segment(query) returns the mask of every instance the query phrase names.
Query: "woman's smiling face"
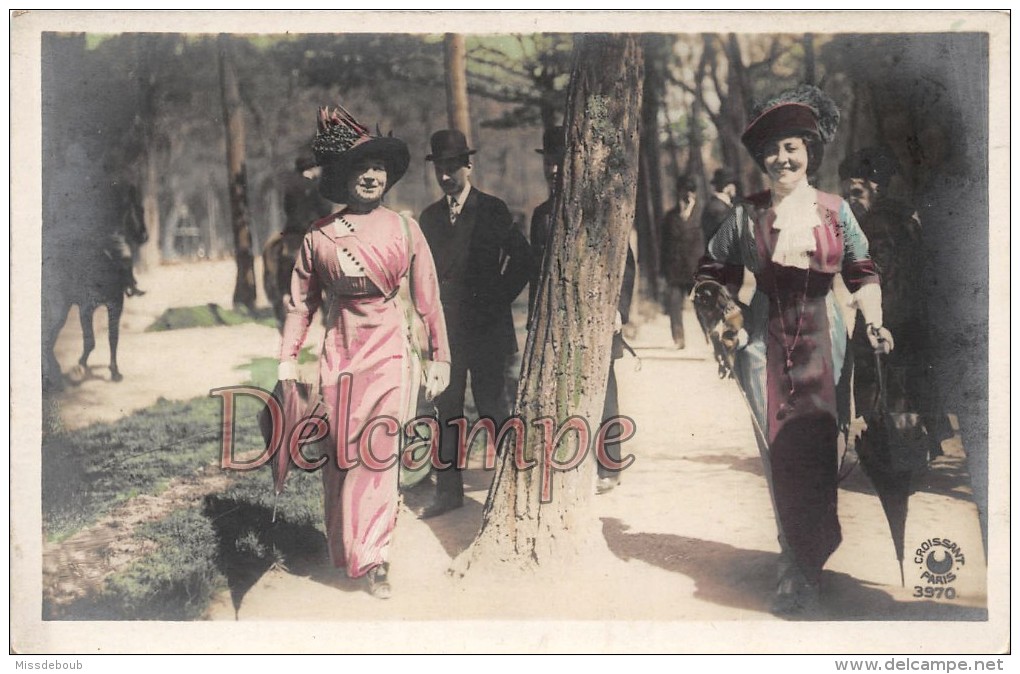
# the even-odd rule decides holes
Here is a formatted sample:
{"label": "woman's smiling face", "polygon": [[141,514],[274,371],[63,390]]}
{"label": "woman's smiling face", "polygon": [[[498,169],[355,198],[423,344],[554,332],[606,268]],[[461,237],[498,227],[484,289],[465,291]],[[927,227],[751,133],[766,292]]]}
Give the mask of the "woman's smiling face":
{"label": "woman's smiling face", "polygon": [[359,161],[353,165],[348,176],[348,194],[353,204],[368,205],[374,205],[381,201],[387,185],[387,168],[385,163],[382,159],[368,158]]}
{"label": "woman's smiling face", "polygon": [[772,141],[766,145],[764,156],[764,164],[767,172],[773,183],[780,186],[791,187],[798,183],[806,177],[809,160],[807,145],[802,137],[793,136]]}

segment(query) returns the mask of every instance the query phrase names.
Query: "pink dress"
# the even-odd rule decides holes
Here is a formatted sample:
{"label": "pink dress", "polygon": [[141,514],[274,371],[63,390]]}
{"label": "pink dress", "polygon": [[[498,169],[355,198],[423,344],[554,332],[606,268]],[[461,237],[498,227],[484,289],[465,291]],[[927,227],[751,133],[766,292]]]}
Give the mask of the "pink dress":
{"label": "pink dress", "polygon": [[[359,442],[368,422],[386,416],[402,424],[412,416],[420,379],[411,350],[410,327],[397,296],[402,277],[410,273],[410,295],[427,332],[432,360],[450,362],[450,353],[432,254],[416,221],[408,218],[405,226],[396,212],[380,207],[367,214],[334,214],[315,223],[304,239],[291,280],[291,298],[282,336],[281,361],[297,357],[315,312],[324,304],[326,313],[326,330],[318,367],[323,397],[330,415],[330,448],[336,448],[338,379],[342,372],[352,374],[346,439],[349,457],[356,457]],[[325,524],[331,560],[336,567],[344,566],[353,579],[386,560],[397,511],[399,466],[389,458],[399,455],[400,435],[390,436],[381,426],[372,432],[371,452],[377,461],[394,463],[388,470],[373,469],[360,460],[354,467],[342,471],[332,450],[323,469]]]}

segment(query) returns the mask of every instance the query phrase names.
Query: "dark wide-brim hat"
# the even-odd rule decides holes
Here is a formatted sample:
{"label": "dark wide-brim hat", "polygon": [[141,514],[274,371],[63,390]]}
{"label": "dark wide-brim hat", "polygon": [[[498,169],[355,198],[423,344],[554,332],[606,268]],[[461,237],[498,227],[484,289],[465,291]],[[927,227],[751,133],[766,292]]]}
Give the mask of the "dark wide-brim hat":
{"label": "dark wide-brim hat", "polygon": [[810,135],[827,144],[834,136],[840,117],[839,109],[831,98],[818,88],[810,85],[803,85],[794,89],[785,91],[757,106],[752,113],[752,119],[741,136],[741,141],[753,155],[757,155],[766,143],[785,137],[797,135]]}
{"label": "dark wide-brim hat", "polygon": [[738,179],[736,173],[730,169],[725,167],[715,170],[710,184],[718,190],[730,184],[738,184]]}
{"label": "dark wide-brim hat", "polygon": [[565,130],[563,126],[556,126],[545,129],[542,140],[543,148],[534,150],[538,153],[556,160],[562,160],[565,156]]}
{"label": "dark wide-brim hat", "polygon": [[891,151],[885,148],[877,147],[869,147],[858,151],[843,161],[839,167],[839,174],[841,181],[850,178],[862,178],[876,183],[881,186],[887,185],[894,175],[898,174],[900,170],[899,162]]}
{"label": "dark wide-brim hat", "polygon": [[319,185],[320,194],[334,203],[347,203],[349,199],[346,184],[353,166],[364,159],[379,159],[385,164],[387,172],[387,192],[406,174],[410,161],[409,149],[404,141],[390,136],[372,135],[367,128],[360,124],[343,108],[339,106],[335,109],[319,108],[318,131],[312,145],[316,161],[323,170]]}
{"label": "dark wide-brim hat", "polygon": [[461,131],[454,129],[445,129],[435,132],[430,139],[431,153],[424,158],[428,161],[433,161],[463,157],[475,154],[476,150],[469,147],[465,136]]}

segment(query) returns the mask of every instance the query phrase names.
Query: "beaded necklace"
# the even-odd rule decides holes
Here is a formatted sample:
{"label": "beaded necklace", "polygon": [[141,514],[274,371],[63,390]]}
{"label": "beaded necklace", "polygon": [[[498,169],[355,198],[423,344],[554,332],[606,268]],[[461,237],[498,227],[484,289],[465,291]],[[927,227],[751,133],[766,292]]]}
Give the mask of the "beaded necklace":
{"label": "beaded necklace", "polygon": [[796,387],[792,376],[793,362],[793,356],[801,337],[806,307],[806,301],[810,277],[810,265],[804,270],[804,286],[799,301],[795,298],[794,306],[797,310],[797,323],[792,342],[788,342],[787,338],[788,334],[784,308],[775,274],[772,274],[773,289],[778,309],[782,336],[782,345],[785,358],[783,371],[786,377],[789,388],[787,399],[779,408],[776,415],[777,420],[783,420],[791,414],[796,404]]}
{"label": "beaded necklace", "polygon": [[801,336],[804,318],[806,311],[806,299],[810,274],[810,269],[806,269],[804,276],[804,288],[798,302],[793,305],[798,308],[798,314],[796,330],[791,344],[787,342],[787,328],[785,319],[783,303],[781,299],[777,283],[773,274],[773,284],[782,333],[782,344],[785,357],[784,370],[789,387],[787,401],[782,404],[777,412],[777,419],[782,420],[791,414],[796,404],[796,388],[792,376],[793,361],[792,356],[797,347]]}

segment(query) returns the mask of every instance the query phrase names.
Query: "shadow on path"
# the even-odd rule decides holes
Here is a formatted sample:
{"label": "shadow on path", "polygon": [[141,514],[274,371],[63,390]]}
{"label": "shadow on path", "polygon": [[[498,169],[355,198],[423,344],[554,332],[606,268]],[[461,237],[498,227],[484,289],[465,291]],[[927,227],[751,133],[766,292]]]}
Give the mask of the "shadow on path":
{"label": "shadow on path", "polygon": [[[479,531],[482,519],[483,503],[465,496],[464,506],[439,516],[424,521],[451,559],[455,558],[470,546]],[[432,502],[435,497],[436,489],[431,479],[426,479],[414,487],[403,491],[405,505],[417,516],[418,511]],[[477,469],[463,470],[465,492],[484,496],[488,491],[492,478],[493,472]]]}
{"label": "shadow on path", "polygon": [[[611,551],[622,560],[637,559],[671,572],[682,574],[695,580],[695,598],[720,605],[767,613],[775,586],[776,567],[779,557],[778,553],[739,548],[723,543],[670,534],[638,532],[628,533],[629,526],[615,518],[603,518],[603,533]],[[817,612],[791,617],[796,620],[987,620],[987,610],[934,601],[898,601],[878,586],[863,582],[846,574],[825,571],[822,578],[822,606]]]}

